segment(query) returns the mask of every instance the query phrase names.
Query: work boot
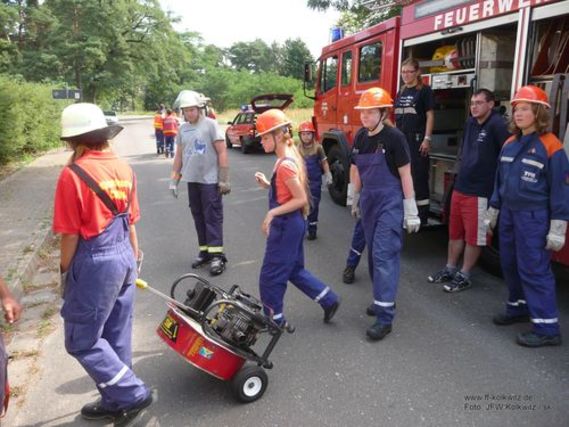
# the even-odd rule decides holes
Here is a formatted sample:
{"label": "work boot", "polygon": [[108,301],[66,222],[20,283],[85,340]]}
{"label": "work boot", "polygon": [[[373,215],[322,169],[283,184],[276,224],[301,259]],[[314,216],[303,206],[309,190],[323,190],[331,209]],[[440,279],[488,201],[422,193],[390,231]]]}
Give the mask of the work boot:
{"label": "work boot", "polygon": [[211,261],[211,257],[208,252],[200,251],[198,255],[195,259],[191,265],[192,268],[195,269],[207,264]]}
{"label": "work boot", "polygon": [[311,241],[316,240],[317,236],[316,230],[309,230],[307,236],[307,240]]}
{"label": "work boot", "polygon": [[220,275],[225,270],[225,266],[227,261],[225,257],[222,255],[216,255],[212,257],[210,264],[210,275],[215,276]]}
{"label": "work boot", "polygon": [[458,271],[455,275],[451,282],[444,285],[442,289],[446,292],[453,293],[462,291],[467,289],[471,287],[472,283],[469,278],[465,276],[462,272]]}
{"label": "work boot", "polygon": [[376,316],[376,311],[375,304],[373,303],[366,308],[366,313],[368,316],[372,316],[372,317]]}
{"label": "work boot", "polygon": [[429,283],[443,283],[452,281],[454,277],[455,273],[455,272],[451,270],[447,267],[429,276],[427,279]]}
{"label": "work boot", "polygon": [[499,314],[494,316],[492,320],[495,325],[502,326],[508,326],[517,323],[526,323],[530,321],[530,319],[528,315],[509,316],[505,314]]}
{"label": "work boot", "polygon": [[324,311],[324,323],[330,323],[340,305],[340,298],[338,298],[337,301],[328,307],[323,307]]}
{"label": "work boot", "polygon": [[154,389],[148,396],[136,405],[128,409],[123,410],[118,413],[114,420],[114,426],[116,427],[129,425],[137,419],[144,409],[150,406],[153,402],[157,400],[157,393]]}
{"label": "work boot", "polygon": [[343,272],[342,279],[344,284],[352,284],[355,280],[355,268],[350,266],[346,266]]}
{"label": "work boot", "polygon": [[393,330],[391,324],[385,325],[377,321],[371,326],[367,329],[366,333],[369,338],[373,341],[377,341],[381,340]]}
{"label": "work boot", "polygon": [[561,335],[546,335],[538,334],[532,331],[518,334],[517,339],[517,343],[522,346],[535,348],[545,346],[558,346],[562,344]]}
{"label": "work boot", "polygon": [[84,419],[91,420],[98,420],[109,419],[113,420],[119,413],[118,411],[105,408],[102,405],[102,400],[98,399],[97,401],[89,403],[83,406],[81,410],[81,415]]}

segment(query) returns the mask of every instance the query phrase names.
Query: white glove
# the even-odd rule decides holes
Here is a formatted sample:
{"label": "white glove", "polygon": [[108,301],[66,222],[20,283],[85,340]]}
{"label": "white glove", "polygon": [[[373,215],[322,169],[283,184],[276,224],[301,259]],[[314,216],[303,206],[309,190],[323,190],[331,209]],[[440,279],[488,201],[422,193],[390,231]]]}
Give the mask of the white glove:
{"label": "white glove", "polygon": [[169,185],[169,189],[172,193],[172,195],[176,198],[178,198],[179,190],[178,192],[178,187],[180,180],[181,179],[176,179],[172,178],[170,181]]}
{"label": "white glove", "polygon": [[565,238],[567,230],[567,221],[561,220],[551,220],[549,232],[546,237],[546,250],[550,250],[556,252],[561,250],[565,244]]}
{"label": "white glove", "polygon": [[332,172],[326,172],[324,175],[324,184],[327,186],[331,186],[333,183],[333,177],[331,173]]}
{"label": "white glove", "polygon": [[231,189],[231,188],[229,180],[229,168],[227,167],[221,167],[219,168],[218,177],[218,185],[219,191],[222,195],[226,195],[230,193]]}
{"label": "white glove", "polygon": [[361,216],[361,212],[359,204],[360,196],[360,192],[356,190],[353,194],[351,211],[351,215],[358,220]]}
{"label": "white glove", "polygon": [[485,225],[487,229],[487,233],[492,234],[492,232],[496,226],[499,214],[499,209],[493,208],[494,207],[489,207],[486,212],[484,221],[484,225]]}
{"label": "white glove", "polygon": [[415,198],[403,199],[404,215],[404,222],[403,226],[409,234],[414,233],[419,231],[421,223],[420,219],[418,215],[418,209],[416,203]]}

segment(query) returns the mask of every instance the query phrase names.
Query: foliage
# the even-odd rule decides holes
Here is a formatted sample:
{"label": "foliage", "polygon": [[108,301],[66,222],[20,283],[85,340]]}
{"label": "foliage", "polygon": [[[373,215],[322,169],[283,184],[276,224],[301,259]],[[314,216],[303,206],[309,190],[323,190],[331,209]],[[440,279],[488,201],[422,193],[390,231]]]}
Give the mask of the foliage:
{"label": "foliage", "polygon": [[332,8],[342,12],[339,20],[338,25],[344,29],[346,33],[354,33],[400,14],[403,5],[411,3],[414,0],[378,0],[374,1],[364,0],[355,0],[351,1],[345,0],[307,0],[307,6],[312,9],[322,11]]}
{"label": "foliage", "polygon": [[44,84],[28,83],[18,79],[10,78],[6,76],[0,76],[0,108],[3,113],[3,118],[0,122],[0,164],[4,164],[11,160],[20,159],[24,157],[59,145],[59,123],[60,113],[63,106],[51,99],[51,88]]}

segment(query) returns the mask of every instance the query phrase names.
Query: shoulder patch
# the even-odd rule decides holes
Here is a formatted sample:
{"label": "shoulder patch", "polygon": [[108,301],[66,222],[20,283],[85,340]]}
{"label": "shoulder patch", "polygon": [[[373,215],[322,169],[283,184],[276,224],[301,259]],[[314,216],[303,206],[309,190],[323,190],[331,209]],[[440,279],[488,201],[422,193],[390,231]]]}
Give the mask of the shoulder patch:
{"label": "shoulder patch", "polygon": [[562,145],[558,138],[552,133],[548,132],[539,136],[540,140],[547,152],[548,158],[549,158],[558,151],[563,149]]}

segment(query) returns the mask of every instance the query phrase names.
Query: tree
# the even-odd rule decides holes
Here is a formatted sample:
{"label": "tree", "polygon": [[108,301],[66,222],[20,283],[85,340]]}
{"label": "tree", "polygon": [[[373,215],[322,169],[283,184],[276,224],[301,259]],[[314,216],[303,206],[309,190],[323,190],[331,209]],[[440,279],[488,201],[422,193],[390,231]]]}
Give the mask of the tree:
{"label": "tree", "polygon": [[256,39],[252,42],[238,42],[232,45],[228,50],[228,58],[234,68],[238,70],[247,70],[255,73],[272,71],[275,64],[276,55],[272,51],[272,50],[265,42],[260,39]]}
{"label": "tree", "polygon": [[304,64],[307,62],[312,62],[313,60],[311,53],[305,43],[299,38],[295,39],[287,39],[284,43],[282,50],[282,67],[279,71],[279,74],[295,78],[301,80],[304,78]]}
{"label": "tree", "polygon": [[312,9],[316,10],[325,11],[331,7],[341,12],[341,16],[338,25],[342,27],[348,32],[356,32],[389,18],[400,14],[402,6],[412,3],[417,0],[317,0],[307,0],[307,6]]}

